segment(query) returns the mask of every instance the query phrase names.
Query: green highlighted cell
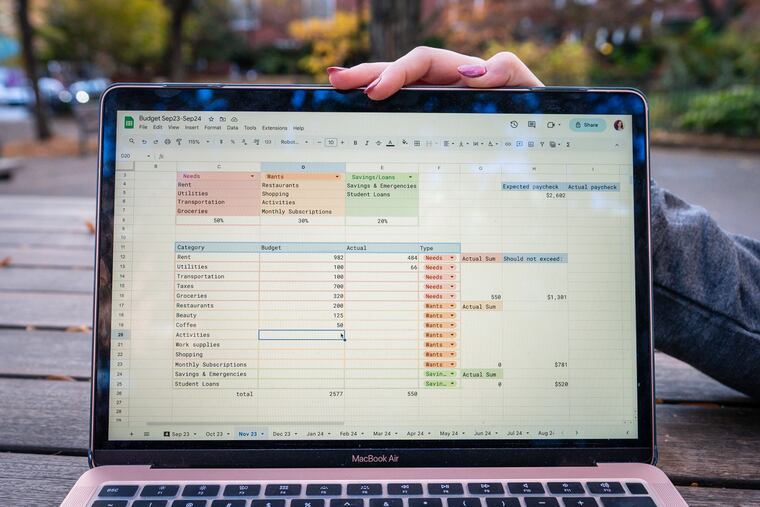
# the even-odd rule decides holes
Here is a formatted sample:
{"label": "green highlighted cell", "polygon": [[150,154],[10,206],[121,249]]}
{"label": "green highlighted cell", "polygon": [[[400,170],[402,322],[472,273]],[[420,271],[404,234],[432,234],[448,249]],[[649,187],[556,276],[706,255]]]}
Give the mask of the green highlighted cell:
{"label": "green highlighted cell", "polygon": [[496,369],[461,369],[460,374],[463,379],[503,379],[503,369],[498,368]]}
{"label": "green highlighted cell", "polygon": [[417,216],[419,203],[419,182],[417,174],[405,173],[346,173],[346,215],[363,217],[372,216]]}
{"label": "green highlighted cell", "polygon": [[437,377],[435,378],[444,377],[456,377],[456,370],[425,370],[424,374],[426,378],[427,377]]}
{"label": "green highlighted cell", "polygon": [[457,380],[424,380],[424,388],[455,388],[457,385]]}

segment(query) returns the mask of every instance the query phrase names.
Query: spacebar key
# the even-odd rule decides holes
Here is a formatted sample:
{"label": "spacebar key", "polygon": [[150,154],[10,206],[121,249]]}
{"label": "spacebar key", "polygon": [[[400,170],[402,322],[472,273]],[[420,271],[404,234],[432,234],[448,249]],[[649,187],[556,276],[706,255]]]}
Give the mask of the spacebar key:
{"label": "spacebar key", "polygon": [[635,497],[601,497],[601,500],[604,507],[657,507],[652,498],[643,496],[637,496]]}

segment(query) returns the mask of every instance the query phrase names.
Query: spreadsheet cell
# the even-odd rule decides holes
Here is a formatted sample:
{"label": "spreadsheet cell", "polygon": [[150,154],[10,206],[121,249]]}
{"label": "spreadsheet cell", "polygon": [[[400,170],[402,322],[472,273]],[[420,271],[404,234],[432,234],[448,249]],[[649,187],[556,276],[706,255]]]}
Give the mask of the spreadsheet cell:
{"label": "spreadsheet cell", "polygon": [[[633,199],[630,132],[564,133],[570,140],[593,136],[618,141],[621,150],[562,152],[549,148],[503,151],[419,146],[396,151],[386,146],[334,148],[297,144],[302,131],[285,129],[296,145],[225,143],[215,150],[148,143],[116,166],[112,315],[110,438],[205,439],[313,439],[624,438],[636,435]],[[405,131],[397,115],[377,114],[377,125],[367,126],[360,117],[347,112],[333,123],[314,123],[301,114],[248,113],[250,122],[301,124],[324,137],[323,129]],[[504,115],[461,115],[460,130],[505,132]],[[125,140],[142,132],[117,132],[117,149],[127,146]],[[446,125],[425,125],[433,134]]]}

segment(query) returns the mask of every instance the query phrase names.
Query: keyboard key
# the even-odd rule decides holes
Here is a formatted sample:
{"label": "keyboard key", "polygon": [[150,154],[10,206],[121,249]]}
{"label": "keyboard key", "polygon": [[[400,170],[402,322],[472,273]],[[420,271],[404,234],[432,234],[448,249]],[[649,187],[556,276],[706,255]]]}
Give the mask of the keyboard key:
{"label": "keyboard key", "polygon": [[563,497],[563,502],[566,507],[599,507],[595,499],[591,497]]}
{"label": "keyboard key", "polygon": [[643,483],[626,483],[626,485],[631,494],[638,495],[645,495],[649,493]]}
{"label": "keyboard key", "polygon": [[617,482],[588,482],[587,486],[592,494],[623,494],[624,492],[623,488],[621,484]]}
{"label": "keyboard key", "polygon": [[511,494],[523,495],[524,494],[544,494],[545,490],[540,482],[521,482],[523,483],[510,482],[508,484],[508,488]]}
{"label": "keyboard key", "polygon": [[196,500],[180,499],[172,501],[171,507],[207,507],[207,500]]}
{"label": "keyboard key", "polygon": [[515,498],[509,498],[505,497],[503,498],[495,497],[485,498],[487,507],[520,507],[519,499]]}
{"label": "keyboard key", "polygon": [[285,500],[277,499],[269,499],[267,500],[253,500],[251,506],[252,507],[285,507]]}
{"label": "keyboard key", "polygon": [[439,498],[408,498],[408,507],[442,507],[442,500]]}
{"label": "keyboard key", "polygon": [[432,495],[460,495],[464,494],[463,487],[461,483],[432,483],[428,485],[428,493]]}
{"label": "keyboard key", "polygon": [[359,498],[347,499],[331,499],[330,503],[330,507],[364,507],[364,499]]}
{"label": "keyboard key", "polygon": [[96,500],[91,507],[127,507],[127,500]]}
{"label": "keyboard key", "polygon": [[559,507],[559,503],[557,499],[553,497],[525,497],[524,499],[526,507]]}
{"label": "keyboard key", "polygon": [[246,507],[246,500],[242,499],[220,499],[216,500],[212,500],[211,507]]}
{"label": "keyboard key", "polygon": [[601,502],[604,507],[656,507],[655,502],[649,496],[636,496],[632,497],[601,497]]}
{"label": "keyboard key", "polygon": [[131,505],[131,507],[165,507],[169,504],[167,500],[135,500]]}
{"label": "keyboard key", "polygon": [[175,496],[179,490],[179,486],[175,485],[147,485],[143,487],[140,496],[145,497],[168,497]]}
{"label": "keyboard key", "polygon": [[261,487],[259,484],[233,484],[225,486],[223,493],[223,496],[234,497],[247,497],[256,496],[260,493]]}
{"label": "keyboard key", "polygon": [[265,496],[299,496],[301,493],[301,484],[268,484],[265,489]]}
{"label": "keyboard key", "polygon": [[585,490],[580,482],[548,482],[548,488],[550,493],[559,495],[562,494],[584,494]]}
{"label": "keyboard key", "polygon": [[421,484],[417,483],[389,483],[387,487],[388,489],[388,495],[419,495],[423,494],[423,489]]}
{"label": "keyboard key", "polygon": [[403,502],[401,498],[371,498],[369,504],[370,502],[370,507],[403,507]]}
{"label": "keyboard key", "polygon": [[308,484],[306,490],[306,496],[340,496],[342,493],[342,484]]}
{"label": "keyboard key", "polygon": [[381,484],[377,483],[362,483],[358,484],[347,484],[347,494],[353,496],[363,495],[361,496],[370,495],[375,496],[382,495],[382,488]]}
{"label": "keyboard key", "polygon": [[291,500],[290,507],[325,507],[325,499],[316,498],[314,499],[295,499]]}
{"label": "keyboard key", "polygon": [[447,498],[447,507],[481,507],[481,502],[479,498]]}
{"label": "keyboard key", "polygon": [[219,493],[220,487],[219,485],[211,485],[202,484],[198,485],[188,485],[183,488],[182,496],[187,497],[214,497]]}
{"label": "keyboard key", "polygon": [[108,485],[103,487],[99,493],[98,497],[114,497],[127,498],[131,497],[135,495],[138,489],[138,485]]}
{"label": "keyboard key", "polygon": [[468,483],[468,490],[470,494],[481,495],[499,494],[503,494],[504,490],[503,486],[499,483]]}

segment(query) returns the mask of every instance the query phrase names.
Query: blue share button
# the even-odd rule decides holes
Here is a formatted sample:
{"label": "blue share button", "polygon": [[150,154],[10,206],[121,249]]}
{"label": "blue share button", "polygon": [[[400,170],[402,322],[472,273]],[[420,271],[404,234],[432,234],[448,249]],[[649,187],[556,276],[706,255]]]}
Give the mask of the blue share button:
{"label": "blue share button", "polygon": [[581,132],[601,132],[605,130],[607,125],[605,120],[601,118],[573,118],[570,122],[570,127],[572,131]]}

